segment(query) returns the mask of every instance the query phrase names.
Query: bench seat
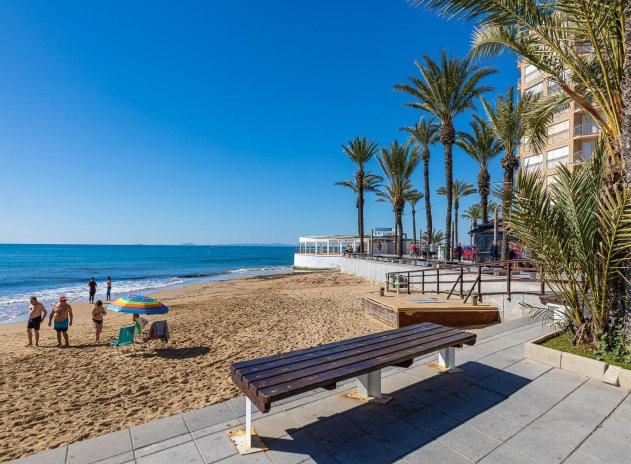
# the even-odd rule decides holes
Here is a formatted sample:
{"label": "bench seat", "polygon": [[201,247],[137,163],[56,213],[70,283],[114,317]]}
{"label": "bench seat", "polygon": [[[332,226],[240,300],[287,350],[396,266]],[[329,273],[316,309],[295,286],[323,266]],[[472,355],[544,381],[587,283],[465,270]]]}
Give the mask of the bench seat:
{"label": "bench seat", "polygon": [[[452,348],[475,344],[476,334],[432,323],[421,323],[401,328],[387,331],[302,350],[231,364],[231,375],[234,383],[261,412],[268,412],[273,402],[318,388],[334,389],[337,382],[377,372],[388,366],[409,367],[415,358],[437,351],[441,352],[441,359],[446,358],[447,368],[455,367]],[[450,355],[443,354],[448,349],[452,350]]]}

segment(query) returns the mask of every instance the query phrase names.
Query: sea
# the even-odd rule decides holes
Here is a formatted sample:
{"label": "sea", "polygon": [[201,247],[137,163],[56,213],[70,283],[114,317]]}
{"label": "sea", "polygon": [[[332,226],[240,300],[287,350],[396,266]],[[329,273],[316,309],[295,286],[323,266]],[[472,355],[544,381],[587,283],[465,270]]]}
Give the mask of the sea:
{"label": "sea", "polygon": [[106,287],[105,282],[109,275],[112,279],[112,298],[133,294],[144,294],[159,290],[210,281],[226,280],[241,276],[254,276],[293,272],[294,246],[216,246],[184,245],[180,246],[126,245],[74,245],[0,244],[0,323],[15,322],[28,319],[29,297],[36,296],[48,310],[62,294],[70,301],[88,301],[88,280],[94,276],[98,284],[96,299],[104,299]]}

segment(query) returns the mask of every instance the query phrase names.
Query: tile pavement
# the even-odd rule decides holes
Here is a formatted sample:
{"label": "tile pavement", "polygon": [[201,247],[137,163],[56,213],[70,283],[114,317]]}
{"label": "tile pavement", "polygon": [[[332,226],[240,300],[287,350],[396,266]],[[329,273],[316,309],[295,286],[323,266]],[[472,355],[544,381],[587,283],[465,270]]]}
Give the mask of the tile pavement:
{"label": "tile pavement", "polygon": [[443,376],[425,365],[434,360],[434,355],[418,359],[410,369],[390,368],[383,371],[383,391],[395,397],[388,405],[361,404],[345,396],[354,384],[346,381],[333,391],[318,390],[276,403],[269,414],[254,414],[254,426],[269,447],[269,451],[240,457],[227,435],[227,431],[240,427],[244,421],[244,399],[239,398],[75,443],[17,460],[21,464],[80,464],[243,463],[289,464],[298,463],[471,463],[608,463],[629,462],[631,450],[631,398],[627,391],[523,358],[523,343],[541,335],[544,330],[541,326],[522,319],[479,330],[478,344],[457,351],[457,360],[464,373]]}

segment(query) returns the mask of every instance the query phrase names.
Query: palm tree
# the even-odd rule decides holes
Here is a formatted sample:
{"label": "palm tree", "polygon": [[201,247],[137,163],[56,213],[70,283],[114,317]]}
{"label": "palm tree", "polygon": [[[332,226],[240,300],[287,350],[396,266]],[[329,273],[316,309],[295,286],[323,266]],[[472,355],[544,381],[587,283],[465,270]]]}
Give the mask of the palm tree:
{"label": "palm tree", "polygon": [[[456,141],[456,132],[454,126],[455,118],[466,110],[474,108],[474,100],[493,88],[481,84],[481,80],[496,71],[491,68],[477,66],[472,63],[471,58],[460,59],[452,57],[448,59],[446,52],[442,51],[439,64],[430,57],[425,55],[423,64],[415,62],[421,77],[409,76],[410,84],[400,84],[394,86],[395,90],[401,91],[409,94],[418,100],[407,105],[420,109],[436,116],[441,121],[440,132],[440,141],[444,148],[445,163],[447,208],[446,217],[446,236],[450,238],[452,215],[452,197],[453,167],[452,156],[453,146]],[[451,246],[447,242],[445,255],[448,259],[451,255]]]}
{"label": "palm tree", "polygon": [[[591,161],[579,166],[571,171],[565,166],[558,166],[557,182],[546,188],[544,180],[536,173],[519,172],[514,205],[509,225],[511,234],[528,246],[534,263],[545,273],[546,280],[556,283],[549,288],[567,309],[565,313],[567,326],[575,335],[574,343],[585,343],[595,346],[605,337],[611,336],[617,325],[624,322],[625,289],[623,283],[624,264],[628,259],[628,251],[631,247],[631,189],[628,184],[622,184],[616,189],[602,189],[606,177],[604,145],[600,143]],[[541,315],[547,315],[542,311],[537,311]]]}
{"label": "palm tree", "polygon": [[[621,90],[623,103],[623,107],[625,112],[624,116],[622,134],[622,147],[625,166],[631,165],[631,46],[627,46],[624,70],[624,77]],[[631,4],[628,3],[626,10],[625,39],[625,44],[631,44]],[[631,169],[626,168],[626,179],[627,183],[631,183]],[[631,276],[627,273],[627,281],[631,280]]]}
{"label": "palm tree", "polygon": [[[504,155],[500,163],[504,171],[504,178],[502,200],[502,216],[505,221],[510,220],[509,215],[514,187],[514,176],[518,166],[518,160],[516,156],[516,151],[522,139],[526,133],[526,127],[525,118],[536,100],[527,94],[518,101],[513,87],[507,89],[506,95],[498,95],[494,106],[482,97],[482,105],[489,121],[489,127],[499,142]],[[507,259],[509,252],[509,241],[506,234],[502,242],[501,259]],[[545,127],[539,127],[536,131],[545,131]]]}
{"label": "palm tree", "polygon": [[439,132],[440,126],[434,123],[433,118],[428,121],[425,120],[425,117],[421,117],[419,121],[412,127],[403,127],[399,129],[410,134],[408,142],[413,142],[417,144],[421,151],[421,157],[423,161],[424,191],[426,219],[426,231],[433,231],[430,195],[429,176],[430,146],[439,141]]}
{"label": "palm tree", "polygon": [[417,146],[412,147],[408,144],[399,144],[396,140],[391,143],[389,148],[382,148],[380,154],[376,156],[378,162],[388,183],[381,192],[377,194],[382,201],[387,201],[391,203],[395,217],[396,235],[396,255],[401,258],[403,254],[402,216],[404,209],[406,200],[409,193],[413,190],[411,177],[419,163],[419,151]]}
{"label": "palm tree", "polygon": [[488,222],[488,198],[491,191],[490,184],[489,164],[501,153],[502,147],[489,126],[487,122],[478,115],[474,115],[474,120],[470,122],[471,133],[460,132],[457,145],[467,153],[479,166],[478,185],[478,191],[480,195],[481,218],[484,223]]}
{"label": "palm tree", "polygon": [[434,244],[439,244],[444,241],[445,237],[444,233],[442,231],[433,229],[431,232],[425,232],[422,236],[422,240],[426,242],[427,244],[436,243]]}
{"label": "palm tree", "polygon": [[[471,229],[474,229],[478,226],[477,221],[482,218],[482,208],[480,204],[476,203],[467,208],[461,216],[462,219],[466,219],[470,221],[471,225]],[[471,236],[471,241],[473,241],[473,236]]]}
{"label": "palm tree", "polygon": [[417,239],[417,232],[415,218],[416,210],[416,206],[418,202],[425,196],[416,190],[411,190],[413,191],[408,192],[406,200],[410,206],[412,215],[413,238],[413,242],[416,243]]}
{"label": "palm tree", "polygon": [[352,161],[357,165],[357,169],[355,173],[353,181],[344,181],[336,183],[336,185],[341,185],[352,189],[357,195],[356,205],[358,216],[358,232],[360,244],[360,253],[364,253],[364,219],[363,215],[364,203],[364,192],[376,191],[377,187],[381,180],[381,178],[365,171],[365,166],[373,157],[377,152],[378,144],[365,138],[361,139],[358,137],[342,146],[342,151]]}
{"label": "palm tree", "polygon": [[[453,182],[452,187],[452,191],[454,206],[454,244],[458,244],[458,213],[460,201],[463,198],[472,194],[476,193],[476,189],[470,183],[456,179]],[[446,196],[448,193],[447,189],[443,186],[436,191],[440,195]],[[448,240],[449,236],[447,236]]]}
{"label": "palm tree", "polygon": [[[621,139],[623,124],[624,107],[631,108],[631,89],[623,95],[625,56],[629,54],[628,45],[623,34],[631,35],[625,24],[631,8],[625,8],[629,0],[564,0],[541,2],[529,0],[413,0],[413,4],[432,8],[442,15],[476,21],[477,25],[474,31],[472,51],[474,56],[495,56],[506,50],[519,54],[523,59],[549,75],[551,80],[559,85],[563,91],[542,99],[531,114],[534,125],[548,125],[554,112],[571,101],[589,113],[600,127],[609,148],[607,164],[607,185],[613,185],[621,180],[624,166],[621,154]],[[530,140],[538,152],[546,139],[545,135],[539,138],[534,137]]]}

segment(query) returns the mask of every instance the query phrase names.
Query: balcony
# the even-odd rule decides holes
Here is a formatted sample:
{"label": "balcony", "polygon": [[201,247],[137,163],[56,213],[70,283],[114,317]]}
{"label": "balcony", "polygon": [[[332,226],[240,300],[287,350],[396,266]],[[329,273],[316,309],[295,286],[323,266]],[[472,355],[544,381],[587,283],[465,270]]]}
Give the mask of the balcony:
{"label": "balcony", "polygon": [[599,127],[594,123],[585,123],[581,124],[574,125],[574,137],[587,136],[598,136],[601,131]]}
{"label": "balcony", "polygon": [[592,157],[594,152],[592,151],[587,151],[585,152],[581,151],[578,151],[574,152],[573,162],[575,163],[579,163],[589,161]]}
{"label": "balcony", "polygon": [[568,139],[569,137],[569,130],[564,130],[553,134],[549,134],[548,137],[548,143],[555,143],[559,141]]}
{"label": "balcony", "polygon": [[551,169],[561,165],[567,165],[568,161],[568,156],[564,156],[559,158],[549,159],[547,161],[547,169]]}

